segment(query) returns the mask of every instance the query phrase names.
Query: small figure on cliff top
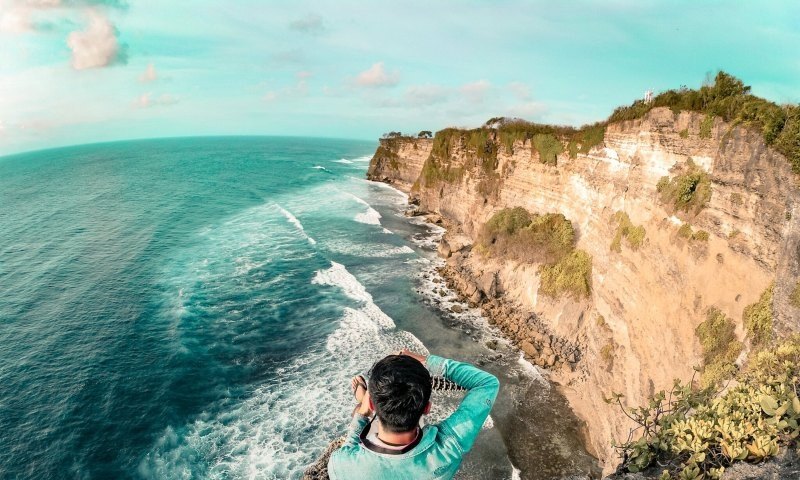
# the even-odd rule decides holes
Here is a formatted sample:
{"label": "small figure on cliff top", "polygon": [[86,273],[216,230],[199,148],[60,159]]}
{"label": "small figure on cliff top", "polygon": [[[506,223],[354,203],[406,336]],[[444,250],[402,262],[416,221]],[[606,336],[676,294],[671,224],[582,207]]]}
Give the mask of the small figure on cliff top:
{"label": "small figure on cliff top", "polygon": [[[489,414],[499,389],[499,383],[496,377],[471,365],[432,355],[427,357],[403,350],[398,354],[388,356],[374,364],[367,382],[364,376],[354,377],[352,384],[358,403],[342,446],[332,454],[328,463],[328,474],[332,480],[355,479],[390,480],[413,479],[451,479],[459,469],[463,455],[469,451]],[[468,391],[456,411],[440,423],[420,426],[421,417],[430,412],[431,404],[432,376],[441,376]]]}
{"label": "small figure on cliff top", "polygon": [[652,89],[648,89],[645,93],[644,102],[647,103],[651,103],[653,100],[653,93]]}

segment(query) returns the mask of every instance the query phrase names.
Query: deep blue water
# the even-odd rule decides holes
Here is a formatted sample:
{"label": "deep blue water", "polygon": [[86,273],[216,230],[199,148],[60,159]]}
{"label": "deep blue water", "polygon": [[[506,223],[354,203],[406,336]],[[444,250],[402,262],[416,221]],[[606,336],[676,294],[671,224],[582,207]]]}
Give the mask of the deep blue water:
{"label": "deep blue water", "polygon": [[[374,143],[323,139],[234,137],[155,140],[88,145],[0,158],[0,478],[51,479],[180,479],[297,478],[304,468],[345,426],[352,407],[347,380],[386,353],[407,346],[462,358],[477,358],[486,351],[473,330],[450,328],[420,294],[420,272],[434,256],[421,246],[430,228],[411,223],[400,214],[406,198],[387,187],[362,180]],[[479,438],[480,453],[467,462],[474,478],[509,478],[511,470],[502,435],[493,427]],[[514,417],[520,403],[544,394],[528,388],[493,415],[505,431],[525,433],[524,420]],[[557,467],[573,463],[575,441],[554,442],[564,459]],[[559,414],[536,408],[547,424]],[[546,436],[547,428],[538,424],[535,435]],[[520,439],[518,451],[532,450]],[[543,458],[559,457],[545,448]]]}

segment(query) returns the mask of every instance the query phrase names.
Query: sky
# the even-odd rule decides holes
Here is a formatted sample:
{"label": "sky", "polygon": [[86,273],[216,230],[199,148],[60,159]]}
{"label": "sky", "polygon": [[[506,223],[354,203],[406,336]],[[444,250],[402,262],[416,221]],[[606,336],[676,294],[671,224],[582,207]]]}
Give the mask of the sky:
{"label": "sky", "polygon": [[436,1],[270,0],[0,0],[0,155],[57,146],[140,138],[204,135],[281,135],[376,139],[386,131],[417,132],[455,126],[474,127],[495,116],[521,117],[536,122],[579,125],[605,119],[615,107],[642,97],[647,89],[659,91],[682,86],[697,87],[720,68],[745,80],[755,94],[780,103],[800,101],[800,1],[625,0],[597,1],[447,0]]}

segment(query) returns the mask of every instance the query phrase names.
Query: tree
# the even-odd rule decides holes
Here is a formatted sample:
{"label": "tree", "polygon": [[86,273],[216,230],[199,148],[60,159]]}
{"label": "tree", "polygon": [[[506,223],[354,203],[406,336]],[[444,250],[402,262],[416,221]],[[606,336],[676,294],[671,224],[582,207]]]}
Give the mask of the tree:
{"label": "tree", "polygon": [[433,136],[431,131],[423,130],[424,131],[420,131],[418,135],[418,138],[430,138]]}

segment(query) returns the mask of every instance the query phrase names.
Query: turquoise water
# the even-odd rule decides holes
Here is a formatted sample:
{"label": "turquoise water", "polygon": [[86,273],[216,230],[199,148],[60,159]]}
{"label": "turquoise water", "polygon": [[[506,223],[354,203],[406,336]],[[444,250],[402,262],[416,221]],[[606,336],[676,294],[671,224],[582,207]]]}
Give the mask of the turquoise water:
{"label": "turquoise water", "polygon": [[[432,227],[410,222],[400,214],[406,200],[402,194],[362,179],[375,143],[324,139],[235,137],[156,140],[101,144],[37,152],[0,159],[0,470],[2,478],[294,479],[344,427],[352,407],[347,380],[385,354],[404,346],[474,360],[490,355],[474,326],[445,319],[430,299],[421,276],[436,263],[428,246]],[[586,453],[576,456],[577,430],[563,408],[555,408],[544,383],[535,383],[511,355],[489,367],[505,378],[506,396],[471,457],[464,478],[511,478],[513,462],[522,468],[522,478],[552,478],[551,473],[586,470]],[[540,453],[545,465],[528,468],[530,445],[518,436],[528,428],[537,431],[531,438],[557,445]],[[520,425],[536,416],[519,414],[524,402],[533,402],[542,423],[533,427]]]}

